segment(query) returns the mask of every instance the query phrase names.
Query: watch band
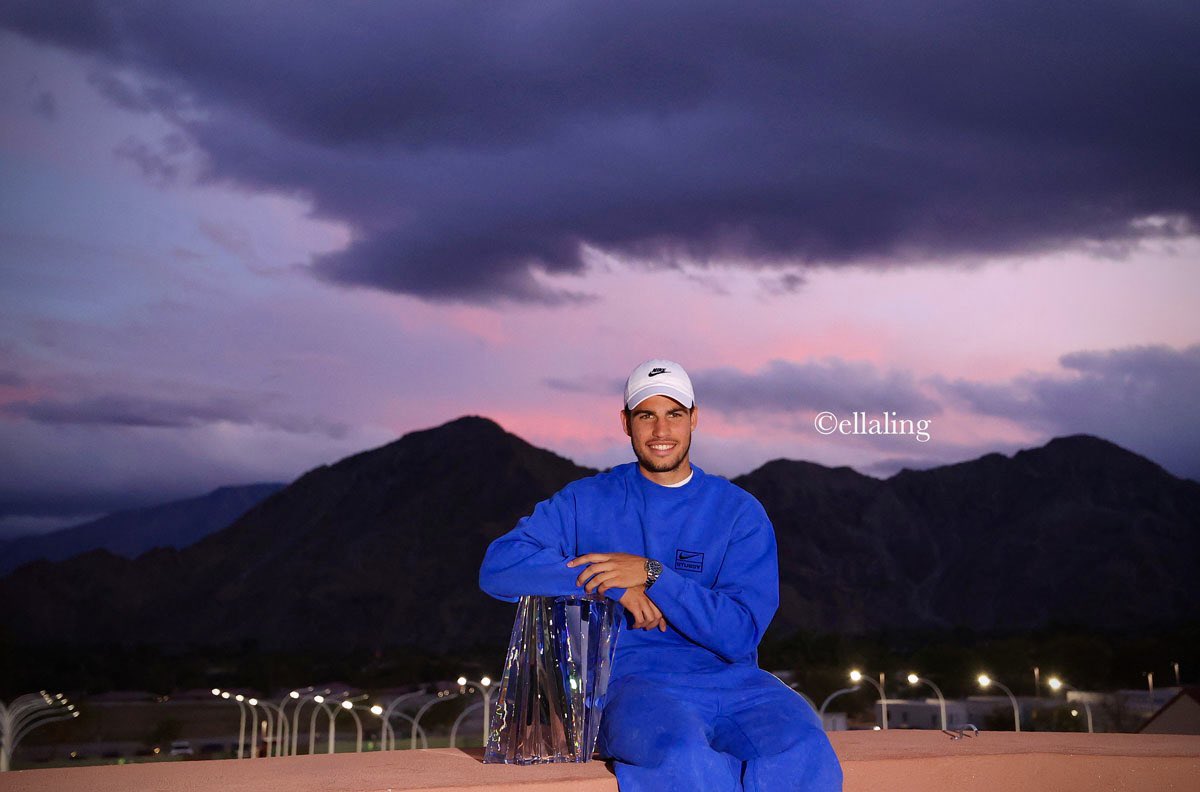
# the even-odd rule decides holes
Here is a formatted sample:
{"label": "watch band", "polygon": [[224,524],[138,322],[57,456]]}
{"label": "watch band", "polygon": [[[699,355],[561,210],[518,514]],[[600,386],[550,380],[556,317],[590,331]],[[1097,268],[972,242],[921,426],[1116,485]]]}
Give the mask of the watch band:
{"label": "watch band", "polygon": [[657,581],[663,570],[662,562],[652,559],[647,559],[645,563],[645,569],[647,577],[643,588],[648,589]]}

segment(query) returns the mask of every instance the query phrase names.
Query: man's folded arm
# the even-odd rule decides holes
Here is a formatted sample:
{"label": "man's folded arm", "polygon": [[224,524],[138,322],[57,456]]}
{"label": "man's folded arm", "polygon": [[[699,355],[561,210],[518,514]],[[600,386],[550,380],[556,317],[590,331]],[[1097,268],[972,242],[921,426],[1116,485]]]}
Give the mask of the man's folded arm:
{"label": "man's folded arm", "polygon": [[647,593],[676,631],[729,662],[745,658],[755,651],[766,628],[778,607],[779,597],[776,545],[773,529],[761,506],[755,504],[742,513],[737,523],[714,587],[710,589],[664,565],[663,573]]}
{"label": "man's folded arm", "polygon": [[583,593],[583,588],[575,583],[579,570],[566,567],[574,548],[574,501],[571,493],[563,491],[537,505],[531,515],[521,519],[513,529],[489,544],[480,568],[479,583],[482,590],[495,598],[512,602],[524,595],[560,596]]}

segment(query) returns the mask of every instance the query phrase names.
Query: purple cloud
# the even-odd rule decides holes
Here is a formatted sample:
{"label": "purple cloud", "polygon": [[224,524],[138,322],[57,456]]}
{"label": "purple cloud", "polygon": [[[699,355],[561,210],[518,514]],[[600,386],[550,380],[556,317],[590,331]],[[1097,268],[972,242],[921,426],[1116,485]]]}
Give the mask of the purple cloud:
{"label": "purple cloud", "polygon": [[1109,439],[1151,458],[1176,474],[1200,479],[1200,400],[1200,343],[1179,350],[1159,344],[1104,351],[1080,351],[1061,356],[1059,361],[1065,373],[1031,373],[1005,383],[981,383],[960,379],[949,381],[937,378],[930,381],[946,398],[955,401],[980,414],[1002,417],[1049,434],[1089,433]]}
{"label": "purple cloud", "polygon": [[[1200,217],[1200,103],[1200,8],[1194,4],[1100,3],[1081,9],[1040,3],[943,5],[926,2],[781,5],[511,4],[178,4],[77,2],[8,4],[0,23],[30,37],[87,52],[103,64],[95,82],[122,106],[154,109],[177,123],[207,157],[206,178],[307,197],[320,216],[344,222],[356,232],[349,248],[317,259],[314,272],[331,282],[403,292],[434,300],[569,300],[579,296],[546,287],[538,273],[581,274],[583,245],[664,267],[680,260],[762,267],[809,262],[836,263],[882,257],[927,261],[1055,248],[1079,239],[1118,241],[1157,231],[1138,217]],[[771,284],[786,291],[800,285],[794,274]]]}
{"label": "purple cloud", "polygon": [[251,397],[217,395],[208,397],[184,398],[163,398],[133,394],[105,393],[100,395],[70,399],[45,398],[36,400],[19,400],[0,405],[0,413],[27,419],[46,425],[83,425],[129,427],[186,428],[221,422],[240,424],[257,424],[295,433],[320,433],[335,439],[343,438],[348,430],[347,424],[291,415],[275,415],[269,405],[279,396],[267,394]]}

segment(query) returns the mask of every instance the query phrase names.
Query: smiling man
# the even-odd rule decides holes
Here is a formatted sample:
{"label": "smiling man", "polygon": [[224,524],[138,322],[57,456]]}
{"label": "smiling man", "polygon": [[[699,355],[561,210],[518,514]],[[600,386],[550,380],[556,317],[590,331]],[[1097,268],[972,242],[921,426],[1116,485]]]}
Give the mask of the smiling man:
{"label": "smiling man", "polygon": [[691,464],[690,448],[699,413],[690,377],[676,362],[652,359],[636,367],[626,382],[621,422],[637,460],[566,486],[489,546],[480,571],[480,587],[494,597],[513,602],[522,595],[564,595],[594,592],[619,601],[628,613],[629,629],[619,639],[601,727],[599,751],[612,759],[622,792],[673,789],[704,790],[841,790],[842,772],[817,716],[804,699],[756,664],[758,645],[780,601],[774,531],[760,503],[746,491]]}

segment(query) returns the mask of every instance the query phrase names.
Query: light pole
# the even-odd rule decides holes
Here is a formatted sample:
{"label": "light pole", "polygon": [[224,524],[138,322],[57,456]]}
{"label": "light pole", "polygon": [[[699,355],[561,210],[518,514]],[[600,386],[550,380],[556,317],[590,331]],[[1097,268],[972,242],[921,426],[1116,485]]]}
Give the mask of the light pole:
{"label": "light pole", "polygon": [[827,706],[837,697],[841,695],[857,691],[862,687],[859,684],[853,686],[837,690],[825,698],[820,707],[818,713],[822,721],[822,725],[824,729],[824,716]]}
{"label": "light pole", "polygon": [[[286,738],[286,719],[281,706],[264,700],[258,700],[258,705],[263,707],[268,715],[268,738],[270,742],[267,747],[266,756],[271,757],[273,745],[275,756],[282,756]],[[275,711],[278,716],[277,720],[272,720],[271,710]]]}
{"label": "light pole", "polygon": [[470,705],[462,711],[455,721],[450,732],[449,745],[450,748],[456,748],[456,743],[457,732],[461,723],[468,714],[478,708],[484,706],[482,702],[477,702]]}
{"label": "light pole", "polygon": [[492,681],[488,676],[484,676],[477,682],[468,679],[464,676],[460,676],[457,681],[460,687],[460,693],[466,693],[465,689],[468,684],[473,685],[482,696],[483,716],[483,732],[482,745],[486,748],[489,735],[491,687]]}
{"label": "light pole", "polygon": [[278,756],[284,756],[288,755],[291,742],[289,734],[290,728],[289,722],[286,717],[285,710],[286,705],[290,700],[299,698],[299,693],[296,691],[291,691],[281,699],[279,703],[276,707],[279,713],[279,747]]}
{"label": "light pole", "polygon": [[1005,692],[1010,700],[1014,714],[1015,732],[1021,732],[1020,719],[1020,712],[1018,702],[1011,690],[997,680],[991,678],[986,674],[980,674],[977,679],[980,686],[986,689],[990,685],[994,684]]}
{"label": "light pole", "polygon": [[[1052,690],[1056,691],[1061,688],[1067,691],[1074,691],[1079,693],[1078,689],[1062,681],[1056,677],[1052,677],[1047,681]],[[1085,708],[1088,730],[1089,733],[1094,733],[1093,717],[1091,709],[1086,699],[1081,697],[1081,701]]]}
{"label": "light pole", "polygon": [[[385,737],[383,743],[383,750],[389,750],[388,745],[388,740],[386,736],[390,734],[390,749],[395,750],[395,734],[394,730],[391,726],[390,719],[394,710],[398,707],[399,704],[409,699],[421,696],[426,694],[425,689],[401,695],[391,701],[385,711],[382,717],[385,731]],[[411,722],[412,718],[401,713],[399,713]]]}
{"label": "light pole", "polygon": [[[292,755],[296,755],[298,750],[299,720],[299,715],[303,705],[307,701],[315,698],[321,694],[312,692],[314,689],[311,685],[304,695],[300,696],[298,691],[293,691],[291,695],[299,700],[293,714],[292,733],[292,746],[291,751]],[[311,725],[310,727],[310,747],[309,749],[310,755],[313,749]],[[327,694],[331,692],[327,687],[323,692]]]}
{"label": "light pole", "polygon": [[[310,718],[310,730],[309,753],[311,756],[315,751],[316,720],[319,713],[324,710],[328,715],[329,713],[325,703],[327,701],[323,695],[316,695],[312,698],[316,705]],[[332,754],[332,735],[329,741],[330,751]],[[330,718],[332,721],[332,714]]]}
{"label": "light pole", "polygon": [[[246,702],[250,705],[252,714],[254,718],[254,744],[252,750],[252,758],[257,758],[258,754],[259,721],[257,715],[257,707],[260,703],[257,698],[249,698]],[[262,704],[267,721],[267,732],[268,736],[273,732],[272,725],[273,719],[268,706],[263,702]],[[264,754],[264,758],[269,758],[270,754],[270,746],[268,742],[265,748]]]}
{"label": "light pole", "polygon": [[882,730],[888,730],[887,701],[884,691],[885,675],[880,673],[878,683],[869,677],[865,676],[859,670],[855,669],[850,672],[849,676],[851,681],[857,683],[864,681],[875,687],[879,694],[881,704],[882,726]]}
{"label": "light pole", "polygon": [[211,692],[216,696],[226,700],[233,699],[238,704],[240,713],[239,738],[238,743],[237,758],[242,760],[244,751],[246,719],[246,709],[243,703],[243,696],[239,694],[235,697],[228,691],[222,691],[218,688],[213,688]]}
{"label": "light pole", "polygon": [[[358,715],[354,710],[354,703],[349,699],[341,701],[341,708],[347,710],[354,720],[357,728],[356,752],[362,752],[362,740],[363,732],[361,720]],[[333,732],[332,719],[331,719],[331,736]],[[336,717],[337,708],[333,717]]]}
{"label": "light pole", "polygon": [[921,677],[915,673],[911,673],[906,677],[910,685],[915,686],[920,683],[928,684],[934,691],[939,702],[941,728],[944,732],[947,728],[947,718],[946,705],[944,697],[938,686],[931,681]]}
{"label": "light pole", "polygon": [[8,772],[11,768],[12,754],[23,737],[35,728],[50,722],[78,717],[80,712],[59,692],[52,699],[44,689],[37,694],[27,694],[19,697],[6,706],[0,701],[0,772]]}
{"label": "light pole", "polygon": [[[412,750],[416,748],[417,733],[421,717],[435,704],[458,697],[460,694],[447,691],[438,691],[436,698],[428,702],[419,709],[412,722],[411,746]],[[428,748],[428,743],[425,739],[423,746]]]}

